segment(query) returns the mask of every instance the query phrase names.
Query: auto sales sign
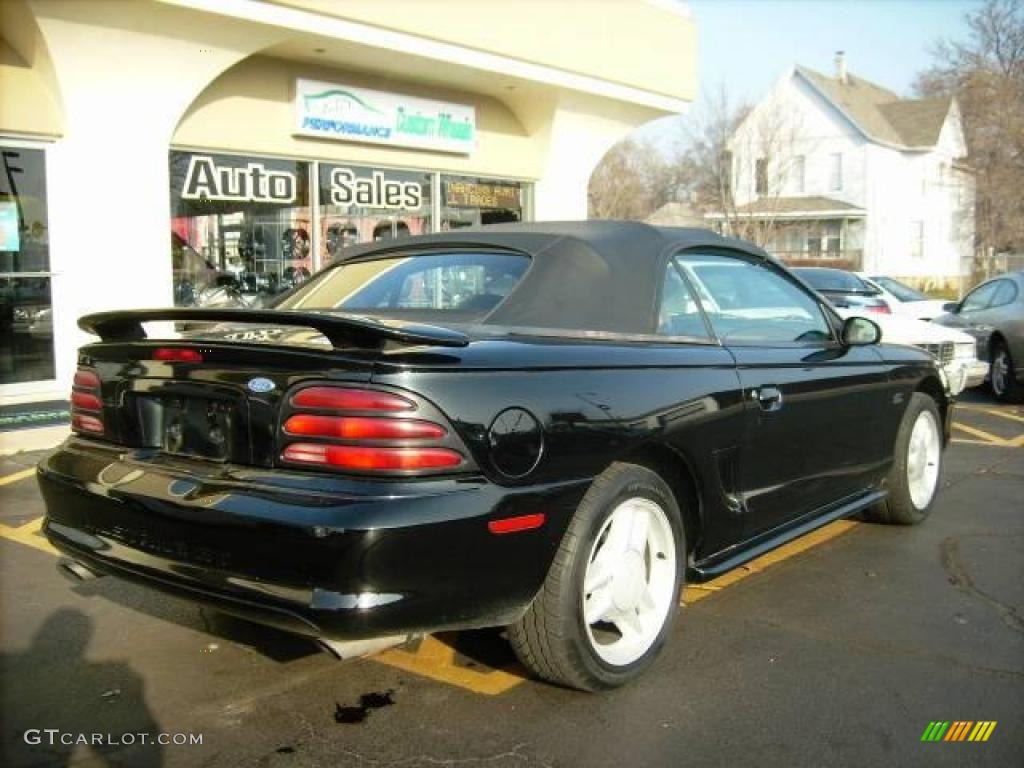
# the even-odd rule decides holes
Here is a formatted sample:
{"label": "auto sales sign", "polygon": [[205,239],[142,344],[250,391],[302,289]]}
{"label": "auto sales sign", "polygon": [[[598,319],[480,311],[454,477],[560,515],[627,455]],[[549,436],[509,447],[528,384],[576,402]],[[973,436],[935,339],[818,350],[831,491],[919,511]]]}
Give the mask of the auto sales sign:
{"label": "auto sales sign", "polygon": [[476,116],[474,107],[411,97],[350,86],[302,79],[297,79],[295,94],[295,134],[306,136],[468,154],[476,147]]}

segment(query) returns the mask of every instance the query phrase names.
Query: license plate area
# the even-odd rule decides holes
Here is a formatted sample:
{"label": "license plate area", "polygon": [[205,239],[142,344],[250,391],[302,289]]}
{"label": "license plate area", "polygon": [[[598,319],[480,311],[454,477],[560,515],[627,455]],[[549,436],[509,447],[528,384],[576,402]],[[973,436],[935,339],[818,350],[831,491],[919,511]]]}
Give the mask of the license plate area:
{"label": "license plate area", "polygon": [[179,391],[169,388],[155,392],[134,394],[140,436],[143,447],[160,450],[168,454],[217,461],[244,461],[244,423],[238,398],[228,395],[196,394],[190,391]]}

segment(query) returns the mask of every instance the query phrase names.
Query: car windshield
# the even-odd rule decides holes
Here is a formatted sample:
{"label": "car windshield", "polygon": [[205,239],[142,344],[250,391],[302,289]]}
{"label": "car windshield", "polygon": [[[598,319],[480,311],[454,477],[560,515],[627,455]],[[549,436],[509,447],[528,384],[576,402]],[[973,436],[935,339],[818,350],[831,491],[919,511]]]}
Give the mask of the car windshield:
{"label": "car windshield", "polygon": [[899,300],[905,302],[910,302],[927,300],[927,296],[920,292],[892,278],[880,276],[870,278]]}
{"label": "car windshield", "polygon": [[878,292],[854,274],[840,270],[832,269],[806,268],[798,268],[791,270],[816,290],[838,293],[878,294]]}
{"label": "car windshield", "polygon": [[530,259],[522,254],[496,252],[434,252],[361,260],[357,259],[323,271],[276,304],[277,309],[308,310],[341,310],[406,318],[415,316],[465,322],[477,321],[494,309],[509,295],[529,266]]}

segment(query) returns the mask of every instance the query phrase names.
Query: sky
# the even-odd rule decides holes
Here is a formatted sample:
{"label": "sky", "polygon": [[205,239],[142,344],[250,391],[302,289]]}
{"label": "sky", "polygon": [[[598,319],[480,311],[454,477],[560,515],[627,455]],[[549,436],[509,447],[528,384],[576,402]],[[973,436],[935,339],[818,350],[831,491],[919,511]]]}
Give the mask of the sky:
{"label": "sky", "polygon": [[[930,65],[930,48],[939,38],[964,38],[966,31],[963,14],[979,6],[981,0],[689,0],[688,6],[697,26],[699,88],[715,91],[723,84],[733,101],[757,101],[790,66],[797,63],[831,76],[834,71],[835,51],[845,50],[848,71],[904,95],[909,95],[916,73]],[[649,126],[640,133],[661,142],[672,131],[671,120]]]}

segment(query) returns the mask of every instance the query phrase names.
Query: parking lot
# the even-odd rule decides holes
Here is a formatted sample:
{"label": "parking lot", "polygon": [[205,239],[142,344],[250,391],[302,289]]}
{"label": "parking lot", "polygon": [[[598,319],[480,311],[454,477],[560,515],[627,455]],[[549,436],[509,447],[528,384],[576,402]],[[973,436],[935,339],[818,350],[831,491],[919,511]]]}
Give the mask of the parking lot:
{"label": "parking lot", "polygon": [[[56,574],[56,556],[37,532],[42,510],[31,467],[39,454],[0,459],[0,589],[2,593],[3,765],[227,765],[462,766],[727,765],[1024,765],[1024,407],[998,406],[982,395],[970,395],[958,408],[939,501],[930,520],[918,528],[893,528],[843,520],[709,584],[689,588],[668,648],[650,672],[635,685],[600,696],[581,694],[526,679],[497,631],[435,637],[364,660],[339,663],[309,642],[107,578],[75,585]],[[70,734],[169,734],[202,735],[202,744],[71,745],[49,744],[43,728]],[[987,740],[921,742],[925,731],[934,722],[996,722]]]}

